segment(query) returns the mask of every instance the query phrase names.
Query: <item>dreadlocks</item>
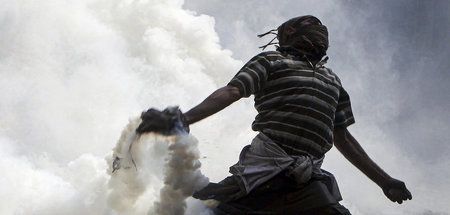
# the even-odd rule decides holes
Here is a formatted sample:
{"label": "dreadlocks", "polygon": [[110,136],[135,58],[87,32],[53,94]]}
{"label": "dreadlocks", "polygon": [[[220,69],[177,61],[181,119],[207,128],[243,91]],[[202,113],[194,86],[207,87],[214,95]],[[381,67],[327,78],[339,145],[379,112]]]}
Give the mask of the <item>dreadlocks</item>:
{"label": "dreadlocks", "polygon": [[[290,19],[278,27],[277,32],[277,37],[279,46],[279,50],[293,49],[303,53],[304,54],[311,57],[313,59],[320,59],[325,56],[329,45],[328,38],[328,32],[326,26],[322,25],[321,21],[317,18],[311,15],[307,15]],[[273,29],[265,34],[257,35],[261,37],[268,34],[275,34]],[[265,46],[261,46],[264,48],[272,44],[277,44],[272,42],[273,40]]]}

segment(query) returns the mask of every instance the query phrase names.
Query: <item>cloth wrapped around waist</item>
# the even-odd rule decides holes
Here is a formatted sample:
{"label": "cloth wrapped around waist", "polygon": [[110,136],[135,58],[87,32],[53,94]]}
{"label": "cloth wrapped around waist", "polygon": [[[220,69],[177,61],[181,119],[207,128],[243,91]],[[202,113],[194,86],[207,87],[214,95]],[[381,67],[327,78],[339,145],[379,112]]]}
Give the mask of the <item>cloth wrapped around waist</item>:
{"label": "cloth wrapped around waist", "polygon": [[210,183],[204,188],[193,195],[194,197],[202,200],[211,199],[215,199],[222,202],[227,202],[235,200],[247,195],[253,190],[274,177],[281,173],[291,178],[298,184],[302,184],[309,181],[313,176],[325,179],[327,186],[334,198],[338,201],[342,199],[333,175],[326,171],[320,169],[323,161],[323,157],[319,159],[308,155],[290,156],[279,146],[261,132],[253,140],[251,144],[244,147],[239,157],[239,161],[234,165],[230,167],[231,176],[218,183]]}

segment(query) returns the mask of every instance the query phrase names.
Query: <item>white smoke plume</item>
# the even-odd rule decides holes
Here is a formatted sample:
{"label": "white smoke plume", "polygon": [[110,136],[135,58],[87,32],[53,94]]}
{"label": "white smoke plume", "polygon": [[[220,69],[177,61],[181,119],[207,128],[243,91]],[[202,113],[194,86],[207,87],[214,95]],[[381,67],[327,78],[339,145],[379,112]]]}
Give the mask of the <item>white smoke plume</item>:
{"label": "white smoke plume", "polygon": [[[109,167],[108,172],[111,176],[108,184],[109,189],[108,202],[109,207],[120,214],[142,214],[141,209],[135,207],[136,203],[142,198],[147,199],[146,195],[157,196],[152,190],[147,193],[147,187],[160,188],[159,197],[152,199],[153,203],[149,202],[148,206],[155,206],[147,210],[149,215],[184,215],[187,207],[186,199],[190,197],[194,192],[205,186],[210,181],[200,171],[201,164],[199,160],[200,154],[197,148],[197,141],[193,136],[182,134],[167,137],[152,133],[150,134],[137,135],[135,130],[141,121],[140,119],[133,119],[125,128],[115,148],[112,156],[108,158]],[[206,207],[202,213],[208,213]]]}
{"label": "white smoke plume", "polygon": [[[81,0],[77,1],[63,0],[33,1],[0,0],[0,139],[0,214],[90,215],[147,214],[155,201],[162,202],[160,190],[164,185],[164,157],[170,151],[166,143],[156,141],[153,148],[139,150],[154,155],[137,162],[151,163],[147,165],[137,163],[138,175],[128,174],[123,176],[134,183],[120,187],[120,180],[110,175],[110,166],[104,159],[112,157],[110,153],[129,117],[149,107],[164,107],[177,104],[184,110],[193,106],[208,94],[231,78],[241,62],[231,58],[231,52],[221,48],[215,31],[213,18],[182,9],[183,1],[175,0]],[[218,174],[207,169],[218,169],[207,162],[210,156],[221,150],[215,146],[226,144],[227,138],[215,137],[218,141],[212,144],[205,140],[205,136],[226,133],[220,125],[211,131],[211,122],[206,120],[203,124],[206,128],[192,126],[192,131],[200,140],[200,151],[209,157],[201,161],[206,169],[205,175],[222,178],[227,166],[236,160],[230,158],[227,164],[221,160],[213,161],[224,171]],[[185,215],[208,214],[201,202],[188,198]],[[152,144],[138,144],[135,150]],[[137,171],[133,167],[125,171]],[[239,150],[231,147],[225,150]]]}
{"label": "white smoke plume", "polygon": [[177,135],[175,141],[175,142],[169,145],[169,159],[165,166],[165,175],[164,182],[165,186],[161,190],[160,197],[160,201],[155,204],[155,214],[162,215],[181,215],[185,214],[186,206],[186,199],[191,196],[195,192],[207,185],[209,179],[202,175],[199,169],[201,165],[199,161],[199,152],[197,148],[197,140],[191,136],[183,135]]}

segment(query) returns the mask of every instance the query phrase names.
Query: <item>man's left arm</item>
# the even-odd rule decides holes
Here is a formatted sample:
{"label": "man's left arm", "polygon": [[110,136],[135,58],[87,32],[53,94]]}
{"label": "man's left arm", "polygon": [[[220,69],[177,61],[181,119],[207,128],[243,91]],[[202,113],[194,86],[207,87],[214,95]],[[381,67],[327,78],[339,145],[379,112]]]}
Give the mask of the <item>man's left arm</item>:
{"label": "man's left arm", "polygon": [[407,199],[411,200],[412,196],[408,189],[406,188],[405,183],[399,180],[395,179],[390,176],[377,165],[367,154],[363,149],[356,139],[351,135],[347,128],[337,128],[334,132],[334,143],[337,149],[355,166],[379,186],[381,187],[384,193],[391,201],[396,202],[400,204]]}

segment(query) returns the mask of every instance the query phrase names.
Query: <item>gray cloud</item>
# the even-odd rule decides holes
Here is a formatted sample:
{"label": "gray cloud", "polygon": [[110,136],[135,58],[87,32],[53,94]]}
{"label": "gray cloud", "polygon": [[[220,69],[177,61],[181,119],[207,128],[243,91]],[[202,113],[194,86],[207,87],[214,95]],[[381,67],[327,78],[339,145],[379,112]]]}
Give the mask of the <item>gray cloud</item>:
{"label": "gray cloud", "polygon": [[[450,59],[450,46],[446,39],[450,37],[450,9],[450,4],[446,1],[351,1],[343,3],[349,11],[365,11],[369,16],[364,25],[370,28],[370,34],[378,34],[374,31],[380,31],[378,40],[390,41],[393,46],[391,50],[376,50],[378,55],[391,52],[392,58],[389,71],[383,71],[373,74],[377,80],[382,81],[383,72],[397,75],[394,88],[400,111],[397,116],[391,118],[384,130],[388,134],[409,153],[424,159],[437,161],[450,152],[450,148],[446,144],[450,139],[445,133],[450,128],[446,122],[450,121],[450,101],[446,95],[450,90],[450,76],[448,72],[450,62],[446,59]],[[374,38],[367,34],[362,44],[366,50],[370,51]]]}

